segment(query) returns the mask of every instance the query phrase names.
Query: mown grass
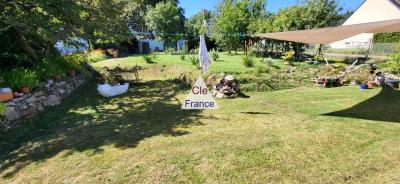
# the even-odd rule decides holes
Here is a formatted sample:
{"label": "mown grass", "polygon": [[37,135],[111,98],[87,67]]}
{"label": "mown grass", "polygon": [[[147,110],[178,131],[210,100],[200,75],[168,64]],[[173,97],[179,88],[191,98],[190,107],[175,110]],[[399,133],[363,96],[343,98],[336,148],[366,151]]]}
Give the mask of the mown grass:
{"label": "mown grass", "polygon": [[[200,71],[188,61],[181,61],[180,56],[159,55],[156,59],[156,64],[148,64],[139,56],[103,61],[93,64],[98,67],[107,66],[131,67],[137,64],[145,68],[140,74],[142,81],[132,84],[128,93],[114,98],[102,98],[97,94],[94,82],[78,90],[60,106],[48,110],[18,128],[0,135],[0,183],[215,183],[400,183],[400,92],[387,89],[360,90],[356,87],[346,87],[327,89],[305,87],[269,92],[246,92],[243,98],[228,100],[217,100],[220,110],[188,111],[179,109],[188,92],[188,85],[182,84],[179,73],[188,72],[198,76]],[[240,56],[222,55],[220,60],[211,65],[211,72],[239,73],[254,78],[259,68],[246,68],[242,63]],[[289,68],[276,59],[274,66],[282,69]],[[266,66],[261,62],[255,62],[258,67]],[[296,67],[305,67],[296,62]],[[268,77],[261,73],[260,78]]]}
{"label": "mown grass", "polygon": [[[243,54],[232,55],[225,53],[221,53],[219,59],[211,64],[206,76],[206,81],[211,82],[207,79],[215,77],[219,78],[221,74],[228,75],[234,75],[237,80],[241,85],[241,89],[245,91],[268,91],[280,89],[286,89],[301,86],[306,86],[312,84],[310,81],[311,77],[314,77],[315,69],[321,66],[315,65],[309,65],[303,62],[295,62],[294,65],[285,65],[281,59],[261,58],[254,57],[254,67],[246,67],[243,62]],[[118,66],[124,68],[130,68],[137,65],[142,67],[144,69],[138,73],[139,75],[144,78],[156,80],[171,79],[180,79],[185,78],[184,82],[189,81],[190,85],[193,79],[195,81],[201,72],[198,65],[193,65],[189,59],[183,60],[180,59],[180,55],[172,55],[160,53],[155,58],[155,62],[150,64],[144,61],[143,56],[134,56],[116,59],[111,59],[91,64],[96,68],[108,67],[111,68]],[[189,55],[185,58],[191,57],[195,55]]]}
{"label": "mown grass", "polygon": [[[139,55],[127,57],[125,58],[111,59],[95,63],[92,65],[99,68],[104,67],[110,67],[110,68],[118,66],[123,67],[131,67],[136,65],[136,64],[146,68],[150,67],[155,64],[163,65],[165,66],[178,65],[188,69],[194,70],[198,70],[198,65],[193,65],[189,60],[189,56],[198,56],[196,55],[186,55],[185,60],[181,60],[179,55],[172,55],[161,53],[156,53],[156,58],[153,64],[149,64],[144,61],[143,57]],[[257,67],[264,67],[266,62],[260,62],[262,58],[255,58],[255,66],[251,68],[248,68],[244,65],[242,60],[243,54],[234,55],[230,55],[226,53],[220,53],[221,57],[216,62],[212,62],[212,64],[208,70],[212,73],[218,73],[222,72],[229,73],[240,73],[253,72],[257,70]],[[272,61],[279,67],[285,67],[282,62],[278,59],[269,59]]]}
{"label": "mown grass", "polygon": [[181,110],[180,105],[188,92],[188,88],[175,80],[146,78],[139,83],[132,84],[129,93],[115,98],[102,98],[97,94],[94,83],[78,90],[60,106],[48,110],[21,127],[1,135],[0,144],[0,183],[208,183],[399,183],[400,176],[400,92],[380,89],[362,90],[355,87],[346,87],[330,89],[310,88],[299,88],[270,92],[255,92],[245,93],[250,97],[227,100],[217,100],[220,110],[189,111]]}

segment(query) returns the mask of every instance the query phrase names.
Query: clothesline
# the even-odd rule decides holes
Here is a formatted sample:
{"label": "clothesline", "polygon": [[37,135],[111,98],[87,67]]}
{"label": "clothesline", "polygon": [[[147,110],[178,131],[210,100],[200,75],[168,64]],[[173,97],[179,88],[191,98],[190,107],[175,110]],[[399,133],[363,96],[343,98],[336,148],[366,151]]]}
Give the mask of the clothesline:
{"label": "clothesline", "polygon": [[[163,35],[180,36],[194,36],[199,37],[202,36],[198,34],[186,33],[165,33],[147,32],[135,32],[137,31],[131,33],[134,35]],[[248,37],[252,37],[253,35],[254,34],[238,33],[229,34],[227,33],[222,33],[222,35],[229,36],[233,36]],[[203,35],[212,36],[210,35],[215,35],[215,33],[207,33]]]}

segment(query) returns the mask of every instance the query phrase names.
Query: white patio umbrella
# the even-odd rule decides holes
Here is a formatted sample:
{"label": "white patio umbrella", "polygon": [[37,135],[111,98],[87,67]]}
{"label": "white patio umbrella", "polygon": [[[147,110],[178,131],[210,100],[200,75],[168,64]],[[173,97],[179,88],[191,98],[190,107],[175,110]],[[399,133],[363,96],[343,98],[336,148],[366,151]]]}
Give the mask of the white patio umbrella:
{"label": "white patio umbrella", "polygon": [[201,35],[200,38],[199,56],[199,60],[200,66],[201,67],[203,72],[207,72],[208,70],[208,68],[211,63],[210,57],[209,57],[206,44],[205,39],[203,35]]}

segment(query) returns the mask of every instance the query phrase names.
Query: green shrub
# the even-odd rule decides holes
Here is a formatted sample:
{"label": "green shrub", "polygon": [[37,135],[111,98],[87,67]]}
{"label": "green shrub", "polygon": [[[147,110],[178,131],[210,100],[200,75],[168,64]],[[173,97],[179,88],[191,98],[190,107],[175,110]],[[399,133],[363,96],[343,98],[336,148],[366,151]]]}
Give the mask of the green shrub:
{"label": "green shrub", "polygon": [[388,71],[394,74],[400,74],[400,53],[396,54],[394,54],[391,56],[391,60],[390,61],[385,63],[384,66]]}
{"label": "green shrub", "polygon": [[391,61],[400,62],[400,53],[396,53],[398,54],[393,54],[391,57]]}
{"label": "green shrub", "polygon": [[344,78],[345,81],[353,81],[364,82],[370,80],[371,80],[370,68],[366,67],[361,67],[363,68],[359,68],[359,69],[347,74]]}
{"label": "green shrub", "polygon": [[28,87],[33,88],[39,85],[39,77],[36,71],[34,71],[30,69],[19,68],[15,68],[5,73],[5,81],[6,85],[7,85],[14,90],[17,90],[21,88],[22,87]]}
{"label": "green shrub", "polygon": [[106,55],[107,55],[113,58],[117,58],[119,55],[119,51],[114,49],[107,49],[106,51]]}
{"label": "green shrub", "polygon": [[293,51],[289,51],[291,52],[285,52],[284,54],[281,58],[285,61],[294,62],[295,60],[295,56],[294,58],[295,52]]}
{"label": "green shrub", "polygon": [[258,76],[262,74],[270,73],[271,69],[269,66],[258,66],[257,69],[257,73],[256,73]]}
{"label": "green shrub", "polygon": [[97,50],[94,50],[88,53],[88,58],[89,62],[96,62],[101,61],[107,59],[107,57],[104,51],[100,49],[95,49]]}
{"label": "green shrub", "polygon": [[144,61],[149,64],[155,63],[152,56],[148,55],[144,55],[142,56]]}
{"label": "green shrub", "polygon": [[2,120],[4,118],[5,114],[5,105],[2,103],[0,103],[0,120]]}
{"label": "green shrub", "polygon": [[64,58],[66,63],[65,63],[67,71],[68,70],[77,70],[81,68],[83,64],[86,60],[84,56],[81,54],[69,54],[62,57]]}
{"label": "green shrub", "polygon": [[103,76],[105,81],[103,82],[111,83],[117,80],[117,73],[115,69],[111,69],[107,67],[104,67],[99,70],[99,71],[102,76],[102,78]]}
{"label": "green shrub", "polygon": [[254,58],[248,55],[247,55],[242,58],[244,66],[249,68],[254,66]]}
{"label": "green shrub", "polygon": [[218,60],[220,57],[218,51],[217,51],[214,49],[212,49],[210,53],[211,55],[211,57],[214,62]]}
{"label": "green shrub", "polygon": [[370,53],[370,54],[379,55],[383,55],[390,56],[392,54],[400,51],[397,44],[395,43],[374,43],[371,48]]}
{"label": "green shrub", "polygon": [[185,59],[185,55],[181,55],[180,58],[183,62]]}
{"label": "green shrub", "polygon": [[189,61],[194,65],[200,64],[199,63],[199,59],[195,56],[191,56],[190,58],[189,56]]}
{"label": "green shrub", "polygon": [[165,51],[165,53],[170,54],[172,55],[176,53],[176,50],[173,48],[167,48]]}
{"label": "green shrub", "polygon": [[347,66],[346,64],[342,63],[334,63],[332,66],[337,70],[341,71],[345,69]]}
{"label": "green shrub", "polygon": [[390,72],[394,74],[400,74],[400,62],[392,61],[388,62],[385,65],[385,66],[389,72]]}
{"label": "green shrub", "polygon": [[68,71],[71,66],[68,66],[67,60],[63,57],[55,57],[51,58],[48,58],[44,59],[37,69],[38,73],[39,73],[40,79],[45,80],[53,77],[57,75],[63,75]]}

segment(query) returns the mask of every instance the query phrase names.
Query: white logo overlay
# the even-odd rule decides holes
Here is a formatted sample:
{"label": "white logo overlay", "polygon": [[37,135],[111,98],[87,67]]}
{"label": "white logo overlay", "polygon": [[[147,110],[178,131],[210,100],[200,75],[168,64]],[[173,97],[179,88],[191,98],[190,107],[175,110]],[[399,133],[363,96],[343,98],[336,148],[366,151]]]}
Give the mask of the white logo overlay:
{"label": "white logo overlay", "polygon": [[212,96],[211,92],[208,89],[205,82],[204,81],[201,77],[199,77],[194,85],[191,90],[189,94],[186,98],[182,105],[181,109],[218,109],[218,105],[217,104]]}

